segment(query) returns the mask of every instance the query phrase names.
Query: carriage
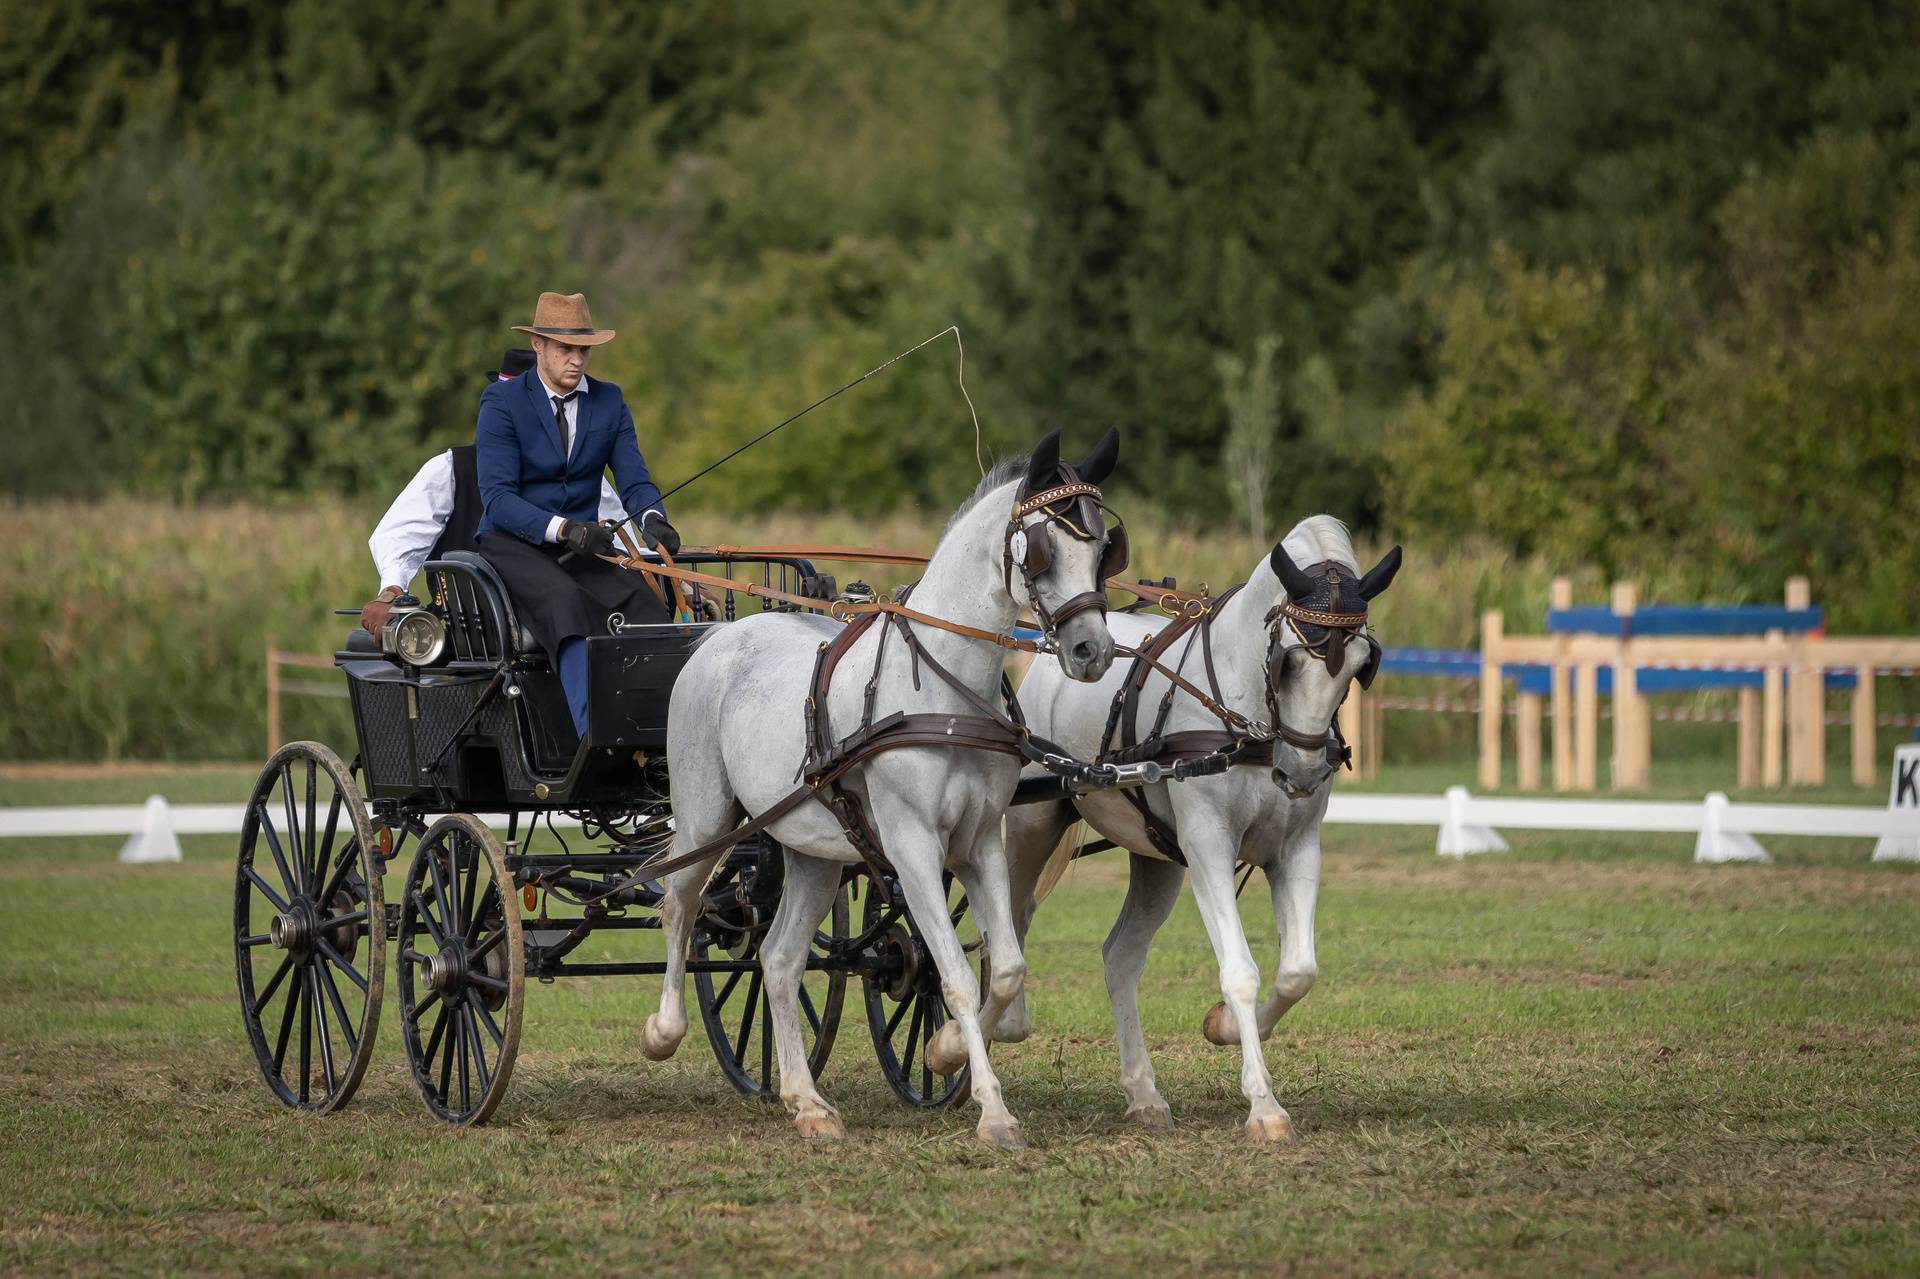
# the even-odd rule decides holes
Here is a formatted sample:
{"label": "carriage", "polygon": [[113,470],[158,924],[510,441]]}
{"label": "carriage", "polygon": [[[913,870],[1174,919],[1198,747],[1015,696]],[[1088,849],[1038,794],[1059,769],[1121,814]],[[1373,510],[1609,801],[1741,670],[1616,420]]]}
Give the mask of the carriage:
{"label": "carriage", "polygon": [[[428,1111],[449,1124],[483,1123],[506,1093],[521,1038],[527,980],[663,973],[664,961],[634,957],[632,931],[658,929],[661,886],[646,870],[664,857],[674,833],[665,750],[668,697],[678,672],[705,637],[750,605],[751,581],[785,595],[831,599],[835,586],[798,555],[689,552],[679,562],[742,587],[692,587],[677,623],[628,625],[618,616],[588,644],[589,732],[577,738],[556,673],[519,622],[496,572],[478,554],[456,551],[425,565],[426,598],[402,599],[379,640],[357,629],[334,657],[350,692],[358,748],[350,763],[320,742],[291,742],[269,759],[248,801],[236,861],[233,929],[237,983],[249,1042],[269,1089],[288,1107],[327,1113],[349,1102],[375,1049],[391,953],[403,1051]],[[948,1016],[938,976],[913,917],[883,869],[848,866],[831,912],[815,935],[801,994],[811,1069],[817,1077],[836,1041],[852,982],[880,1068],[896,1096],[914,1107],[945,1107],[968,1095],[968,1070],[940,1073],[925,1050]],[[758,949],[780,899],[784,859],[772,839],[759,834],[734,846],[705,888],[688,959],[708,1040],[725,1078],[745,1096],[776,1098],[775,1064]],[[956,926],[968,915],[965,894],[949,879],[948,904]],[[793,608],[763,595],[756,607]]]}

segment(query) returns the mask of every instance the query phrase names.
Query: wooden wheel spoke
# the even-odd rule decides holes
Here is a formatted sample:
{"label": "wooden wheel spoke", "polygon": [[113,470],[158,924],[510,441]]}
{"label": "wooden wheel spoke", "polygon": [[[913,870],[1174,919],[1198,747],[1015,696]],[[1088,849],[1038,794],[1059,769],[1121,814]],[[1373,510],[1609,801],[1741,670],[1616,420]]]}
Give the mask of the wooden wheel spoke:
{"label": "wooden wheel spoke", "polygon": [[291,768],[284,768],[281,774],[281,791],[283,810],[287,825],[287,850],[292,864],[299,875],[299,892],[303,895],[310,891],[311,885],[306,876],[306,859],[299,823],[296,800],[294,794]]}
{"label": "wooden wheel spoke", "polygon": [[473,946],[468,952],[469,960],[478,960],[500,945],[507,935],[504,929],[489,934],[486,938]]}
{"label": "wooden wheel spoke", "polygon": [[430,852],[426,859],[431,879],[434,903],[439,909],[440,928],[434,930],[435,940],[444,945],[446,936],[451,933],[454,916],[447,879],[443,873],[437,853]]}
{"label": "wooden wheel spoke", "polygon": [[[293,986],[289,987],[286,1007],[279,1030],[273,1060],[275,1075],[284,1073],[284,1062],[294,1020],[295,1009],[299,1002],[298,995],[299,984],[297,980]],[[291,956],[289,956],[289,967],[291,964]]]}
{"label": "wooden wheel spoke", "polygon": [[761,1039],[761,1085],[763,1089],[770,1088],[773,1076],[772,1061],[773,1043],[774,1039],[770,1003],[770,993],[763,990],[761,1005],[762,1034]]}
{"label": "wooden wheel spoke", "polygon": [[753,1024],[760,1005],[761,976],[757,968],[751,975],[740,1033],[733,1048],[732,1056],[736,1067],[741,1065],[752,1036]]}
{"label": "wooden wheel spoke", "polygon": [[452,1056],[445,1032],[450,1018],[450,1008],[443,1003],[437,1019],[435,1029],[424,1057],[424,1063],[430,1073],[435,1054],[435,1044],[441,1047],[438,1093],[439,1102],[443,1106],[447,1105],[451,1079]]}
{"label": "wooden wheel spoke", "polygon": [[[290,898],[300,894],[302,885],[293,875],[264,802],[254,805],[258,830],[265,840]],[[284,912],[288,907],[287,902],[279,898],[249,866],[247,870],[254,883],[276,902],[277,908]]]}
{"label": "wooden wheel spoke", "polygon": [[317,787],[316,767],[314,759],[310,756],[305,760],[306,776],[305,801],[303,859],[308,867],[308,883],[316,885],[320,882],[323,865],[317,834],[316,809]]}
{"label": "wooden wheel spoke", "polygon": [[452,1032],[449,1037],[447,1049],[449,1056],[457,1060],[457,1074],[460,1096],[460,1112],[464,1113],[472,1109],[471,1086],[463,1009],[451,1009]]}
{"label": "wooden wheel spoke", "polygon": [[818,1035],[821,1028],[821,1021],[810,994],[803,982],[799,989],[799,1002],[801,1009],[805,1015],[812,1030]]}
{"label": "wooden wheel spoke", "polygon": [[329,1094],[333,1091],[335,1074],[330,1032],[324,1003],[320,996],[318,973],[318,965],[307,968],[307,982],[309,986],[309,1002],[313,1005],[323,1074],[324,1091]]}
{"label": "wooden wheel spoke", "polygon": [[349,839],[343,846],[333,870],[322,890],[318,900],[323,904],[329,902],[340,890],[348,874],[354,867],[359,849],[357,837]]}
{"label": "wooden wheel spoke", "polygon": [[410,1020],[417,1023],[422,1016],[433,1008],[440,1001],[440,995],[438,991],[429,991],[427,995],[415,1006],[410,1015]]}
{"label": "wooden wheel spoke", "polygon": [[510,988],[507,982],[482,973],[468,972],[467,979],[474,984],[502,993],[508,992]]}
{"label": "wooden wheel spoke", "polygon": [[245,935],[239,939],[239,944],[244,947],[251,948],[264,944],[270,940],[270,935],[264,933]]}
{"label": "wooden wheel spoke", "polygon": [[460,933],[462,940],[471,940],[481,916],[484,896],[480,888],[480,871],[483,858],[477,848],[472,850],[472,860],[469,868],[465,894],[463,898],[464,910],[459,917],[461,926]]}
{"label": "wooden wheel spoke", "polygon": [[348,1013],[332,973],[322,964],[315,967],[346,1040],[349,1053],[357,1051],[358,1041],[353,1022]]}
{"label": "wooden wheel spoke", "polygon": [[417,889],[411,891],[410,895],[416,911],[425,925],[428,933],[437,946],[444,948],[446,943],[444,935],[439,925],[434,919],[421,893]]}
{"label": "wooden wheel spoke", "polygon": [[356,924],[367,921],[369,917],[368,909],[363,908],[346,914],[324,918],[319,921],[318,928],[322,931],[330,931],[336,928]]}
{"label": "wooden wheel spoke", "polygon": [[253,867],[249,866],[244,869],[244,873],[254,886],[262,892],[275,907],[278,911],[285,912],[290,908],[288,902],[279,896],[274,890],[258,873]]}
{"label": "wooden wheel spoke", "polygon": [[[316,868],[323,871],[330,863],[338,822],[342,809],[342,795],[339,789],[334,787],[330,801],[324,835],[317,849],[316,856]],[[333,885],[321,893],[321,900],[325,902],[331,895]]]}
{"label": "wooden wheel spoke", "polygon": [[886,1037],[891,1040],[899,1024],[908,1011],[918,1003],[918,991],[911,991],[900,1003],[886,1023]]}
{"label": "wooden wheel spoke", "polygon": [[260,991],[251,1006],[251,1014],[257,1018],[293,966],[294,957],[290,954],[285,955],[264,989]]}
{"label": "wooden wheel spoke", "polygon": [[367,979],[333,947],[331,943],[323,937],[316,937],[315,942],[317,951],[356,984],[363,992],[367,992],[369,988]]}
{"label": "wooden wheel spoke", "polygon": [[301,980],[296,987],[296,996],[300,1005],[300,1081],[299,1096],[302,1103],[309,1101],[311,1054],[311,1008],[306,980]]}
{"label": "wooden wheel spoke", "polygon": [[727,980],[717,993],[713,1001],[716,1008],[724,1006],[737,986],[743,975],[742,971],[735,971],[729,975]]}
{"label": "wooden wheel spoke", "polygon": [[912,1062],[918,1042],[918,1036],[922,1021],[922,1011],[919,999],[914,999],[915,1010],[910,1022],[906,1042],[906,1051],[901,1063],[901,1073],[903,1078],[911,1074]]}
{"label": "wooden wheel spoke", "polygon": [[473,991],[467,991],[467,999],[474,1012],[488,1031],[497,1046],[504,1046],[505,1036],[491,1012]]}
{"label": "wooden wheel spoke", "polygon": [[473,1013],[470,1008],[462,1010],[461,1014],[480,1089],[483,1095],[491,1086],[491,1072],[487,1066],[478,1027]]}

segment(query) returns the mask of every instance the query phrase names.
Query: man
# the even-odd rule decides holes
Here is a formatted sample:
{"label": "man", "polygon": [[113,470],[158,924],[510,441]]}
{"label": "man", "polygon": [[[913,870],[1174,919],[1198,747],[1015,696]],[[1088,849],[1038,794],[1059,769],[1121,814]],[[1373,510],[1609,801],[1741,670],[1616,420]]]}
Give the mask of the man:
{"label": "man", "polygon": [[513,327],[532,336],[536,367],[513,379],[494,383],[482,394],[475,432],[476,463],[483,506],[476,548],[501,575],[521,619],[558,670],[577,731],[587,734],[586,636],[605,633],[607,617],[616,612],[638,621],[668,621],[669,615],[641,575],[596,558],[616,549],[612,527],[594,521],[601,473],[610,467],[624,510],[642,512],[638,525],[648,545],[672,555],[680,549],[680,537],[668,522],[637,445],[634,423],[618,386],[584,376],[593,348],[614,338],[615,331],[594,328],[584,294],[541,293],[531,324]]}
{"label": "man", "polygon": [[[362,607],[362,627],[377,638],[391,613],[393,601],[405,592],[423,563],[457,549],[472,549],[482,506],[473,445],[452,447],[428,460],[396,498],[368,540],[379,581],[380,591]],[[486,382],[511,380],[535,366],[534,352],[525,348],[506,351],[499,370],[485,374]],[[601,478],[598,518],[623,522],[628,517],[610,483]]]}

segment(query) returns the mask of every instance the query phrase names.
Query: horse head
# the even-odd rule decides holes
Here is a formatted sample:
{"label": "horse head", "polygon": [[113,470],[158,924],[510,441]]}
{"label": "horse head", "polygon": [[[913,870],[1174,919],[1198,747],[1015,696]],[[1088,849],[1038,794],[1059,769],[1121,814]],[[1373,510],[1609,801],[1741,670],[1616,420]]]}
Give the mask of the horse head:
{"label": "horse head", "polygon": [[1360,575],[1351,559],[1325,558],[1302,568],[1290,557],[1283,538],[1272,550],[1268,561],[1282,588],[1281,598],[1267,615],[1268,638],[1267,681],[1269,706],[1279,738],[1275,744],[1273,779],[1295,799],[1305,798],[1322,786],[1350,754],[1339,734],[1335,717],[1353,680],[1369,688],[1379,666],[1383,649],[1367,627],[1367,603],[1386,589],[1401,566],[1402,552],[1397,544],[1371,569]]}
{"label": "horse head", "polygon": [[1116,521],[1110,528],[1104,517],[1105,506],[1098,485],[1113,472],[1119,449],[1118,429],[1110,429],[1078,465],[1060,462],[1058,431],[1048,435],[1033,452],[1006,529],[1003,578],[1014,603],[1030,609],[1055,647],[1063,673],[1077,681],[1095,682],[1107,672],[1113,658],[1114,642],[1107,628],[1104,581],[1124,569],[1127,556],[1126,529]]}

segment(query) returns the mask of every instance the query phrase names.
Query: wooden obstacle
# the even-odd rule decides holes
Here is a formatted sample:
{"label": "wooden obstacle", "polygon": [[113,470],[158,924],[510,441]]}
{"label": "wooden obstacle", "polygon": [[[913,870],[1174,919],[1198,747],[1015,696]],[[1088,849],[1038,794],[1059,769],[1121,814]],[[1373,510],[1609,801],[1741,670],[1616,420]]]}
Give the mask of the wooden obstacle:
{"label": "wooden obstacle", "polygon": [[1499,610],[1483,613],[1479,662],[1479,784],[1488,790],[1500,786],[1507,679],[1518,683],[1515,736],[1520,789],[1533,791],[1542,785],[1542,713],[1550,713],[1553,784],[1557,791],[1595,790],[1598,782],[1597,746],[1601,693],[1610,695],[1613,723],[1611,786],[1636,791],[1652,784],[1650,692],[1721,686],[1738,688],[1737,785],[1776,788],[1785,783],[1818,786],[1825,778],[1825,694],[1829,686],[1852,689],[1850,736],[1853,782],[1871,786],[1876,779],[1874,679],[1881,673],[1910,673],[1920,665],[1920,638],[1828,638],[1819,610],[1811,605],[1805,577],[1788,581],[1783,609],[1760,606],[1640,609],[1632,584],[1616,585],[1605,609],[1576,609],[1566,579],[1554,581],[1548,635],[1508,636]]}

